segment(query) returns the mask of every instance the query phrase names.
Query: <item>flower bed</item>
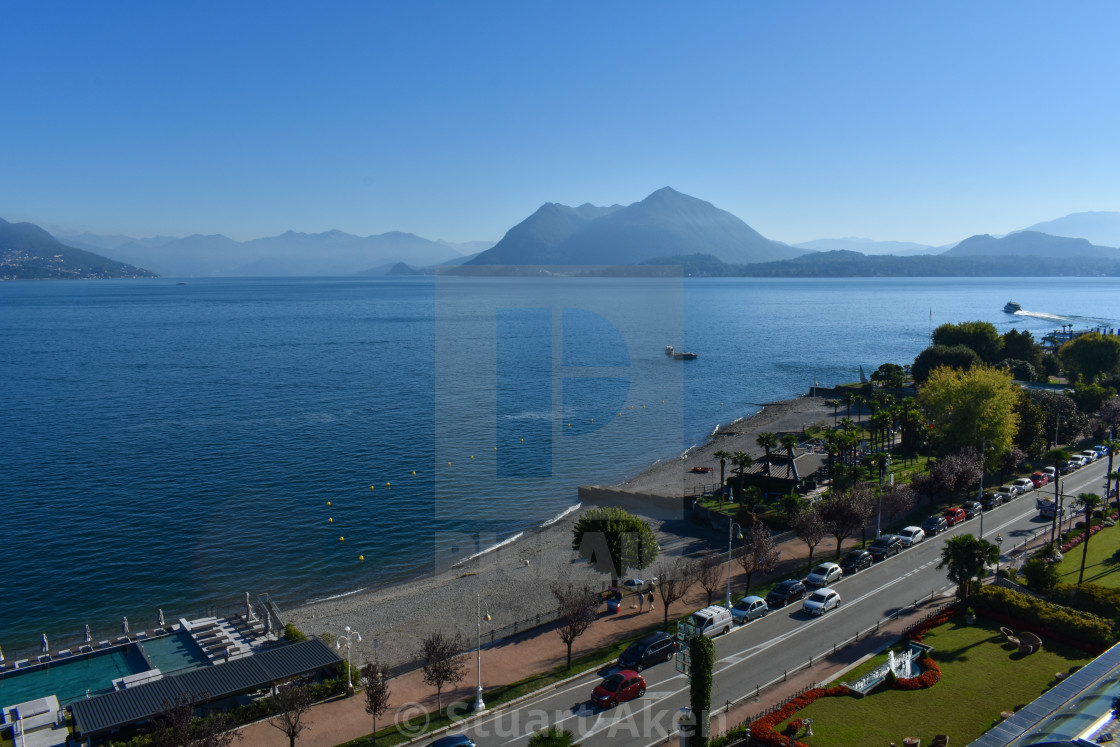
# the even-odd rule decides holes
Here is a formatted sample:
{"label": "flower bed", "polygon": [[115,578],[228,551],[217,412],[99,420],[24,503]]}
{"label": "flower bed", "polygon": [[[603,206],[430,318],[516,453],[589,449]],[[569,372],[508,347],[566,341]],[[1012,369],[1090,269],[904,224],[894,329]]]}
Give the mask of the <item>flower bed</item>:
{"label": "flower bed", "polygon": [[[837,687],[812,689],[793,699],[780,708],[753,722],[750,727],[753,741],[774,747],[787,747],[791,744],[788,736],[784,736],[775,731],[775,726],[790,718],[798,711],[806,707],[821,697],[831,697],[851,694],[850,688],[841,685]],[[797,747],[809,747],[798,741],[791,743]]]}
{"label": "flower bed", "polygon": [[938,683],[941,679],[941,670],[933,659],[928,656],[923,656],[918,662],[923,668],[922,674],[917,677],[911,678],[899,678],[894,681],[893,688],[901,690],[916,690],[928,688]]}

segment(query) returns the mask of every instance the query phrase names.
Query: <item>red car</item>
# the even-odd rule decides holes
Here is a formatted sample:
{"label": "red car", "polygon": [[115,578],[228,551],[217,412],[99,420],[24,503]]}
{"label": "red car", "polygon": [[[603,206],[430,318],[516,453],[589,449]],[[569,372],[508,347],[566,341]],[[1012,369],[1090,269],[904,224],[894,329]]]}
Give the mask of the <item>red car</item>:
{"label": "red car", "polygon": [[644,679],[638,672],[631,670],[621,670],[609,676],[598,686],[593,691],[591,697],[591,703],[598,708],[611,708],[622,702],[628,701],[644,695],[646,691],[646,683]]}
{"label": "red car", "polygon": [[953,526],[968,519],[965,509],[958,507],[951,507],[943,515],[948,526]]}
{"label": "red car", "polygon": [[1042,472],[1035,472],[1030,477],[1033,484],[1036,489],[1048,484],[1050,479],[1046,473]]}

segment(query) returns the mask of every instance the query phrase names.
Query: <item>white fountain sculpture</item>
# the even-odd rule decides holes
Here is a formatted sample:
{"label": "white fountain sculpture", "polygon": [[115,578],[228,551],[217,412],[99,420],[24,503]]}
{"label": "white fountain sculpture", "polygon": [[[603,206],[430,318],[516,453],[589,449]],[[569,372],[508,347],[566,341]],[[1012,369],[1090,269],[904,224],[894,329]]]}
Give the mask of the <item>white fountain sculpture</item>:
{"label": "white fountain sculpture", "polygon": [[888,653],[888,662],[890,670],[897,678],[910,678],[912,675],[912,661],[914,654],[914,650],[910,649],[900,654],[896,655],[892,649]]}

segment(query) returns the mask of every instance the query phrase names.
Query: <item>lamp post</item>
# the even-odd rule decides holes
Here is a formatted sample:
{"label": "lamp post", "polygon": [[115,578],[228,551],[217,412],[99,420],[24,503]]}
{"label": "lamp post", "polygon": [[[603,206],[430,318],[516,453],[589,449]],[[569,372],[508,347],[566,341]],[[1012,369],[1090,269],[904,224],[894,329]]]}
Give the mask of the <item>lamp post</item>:
{"label": "lamp post", "polygon": [[727,589],[726,605],[729,610],[732,606],[731,601],[731,586],[732,564],[732,542],[733,538],[743,539],[742,529],[738,523],[731,521],[729,516],[729,537]]}
{"label": "lamp post", "polygon": [[[481,683],[481,625],[482,617],[481,612],[482,608],[485,603],[481,602],[480,592],[476,592],[476,614],[477,636],[477,683],[476,700],[474,706],[474,713],[482,712],[486,707],[483,698],[483,689]],[[491,616],[488,609],[488,605],[486,605],[486,613],[485,618],[487,622],[491,621]]]}
{"label": "lamp post", "polygon": [[[977,500],[982,501],[984,493],[983,485],[984,481],[984,476],[986,468],[986,439],[982,439],[981,458],[982,462],[981,466],[981,470],[979,494]],[[983,532],[984,510],[981,505],[980,516],[979,540],[983,538],[984,530]]]}
{"label": "lamp post", "polygon": [[1000,562],[1002,554],[1002,545],[1003,539],[1001,534],[997,532],[997,536],[995,539],[999,553],[999,556],[997,556],[997,560],[996,575],[998,576],[999,571],[1000,567]]}
{"label": "lamp post", "polygon": [[339,635],[336,641],[336,649],[341,649],[342,643],[345,640],[347,652],[347,666],[348,684],[347,691],[348,695],[352,695],[354,690],[352,682],[350,653],[352,640],[356,638],[359,643],[362,640],[360,634],[349,626],[345,626],[345,634]]}

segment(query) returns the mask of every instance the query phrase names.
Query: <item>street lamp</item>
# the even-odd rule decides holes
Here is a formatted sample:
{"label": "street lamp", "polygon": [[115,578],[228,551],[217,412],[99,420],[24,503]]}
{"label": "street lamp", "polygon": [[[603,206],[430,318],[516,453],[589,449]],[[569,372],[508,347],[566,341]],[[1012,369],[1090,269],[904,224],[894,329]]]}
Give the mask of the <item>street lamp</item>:
{"label": "street lamp", "polygon": [[362,640],[360,634],[349,626],[345,626],[345,634],[339,635],[336,641],[336,649],[341,649],[343,640],[346,643],[347,655],[348,695],[353,695],[353,688],[350,661],[351,641],[356,638],[359,643]]}
{"label": "street lamp", "polygon": [[1001,534],[997,532],[997,536],[995,539],[999,553],[997,560],[996,575],[998,576],[999,571],[1000,567],[1000,562],[1002,554],[1002,545],[1003,539]]}
{"label": "street lamp", "polygon": [[729,516],[728,566],[726,607],[730,609],[732,605],[731,602],[731,586],[732,564],[732,538],[743,539],[742,529],[738,523],[731,521]]}
{"label": "street lamp", "polygon": [[481,602],[480,592],[476,592],[476,612],[477,638],[477,685],[476,700],[474,706],[475,713],[482,712],[486,707],[483,698],[483,689],[481,683],[481,624],[482,618],[481,611],[483,606],[486,605],[486,613],[485,618],[487,622],[491,621],[491,616],[486,603]]}

